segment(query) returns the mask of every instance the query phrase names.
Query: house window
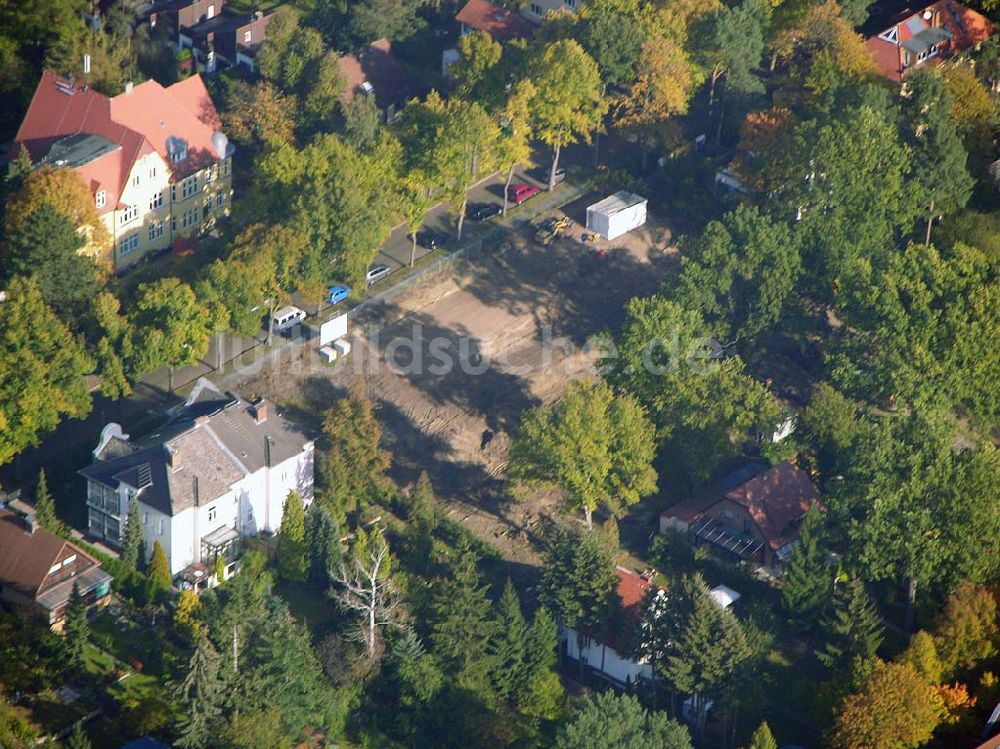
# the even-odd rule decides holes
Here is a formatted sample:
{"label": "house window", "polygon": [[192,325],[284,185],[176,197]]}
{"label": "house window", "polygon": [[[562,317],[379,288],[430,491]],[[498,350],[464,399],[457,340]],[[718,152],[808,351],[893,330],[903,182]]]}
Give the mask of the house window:
{"label": "house window", "polygon": [[96,193],[95,202],[97,208],[99,209],[105,207],[107,200],[107,195],[105,190],[101,190]]}
{"label": "house window", "polygon": [[150,200],[149,207],[151,211],[162,206],[163,204],[163,190],[155,194]]}
{"label": "house window", "polygon": [[530,8],[531,13],[537,16],[542,16],[542,10],[541,6],[535,3],[531,3]]}
{"label": "house window", "polygon": [[206,15],[207,19],[210,19],[214,17],[215,13],[215,8],[214,4],[210,5],[209,4]]}
{"label": "house window", "polygon": [[186,180],[182,184],[182,199],[186,199],[192,196],[198,191],[198,180],[197,175]]}
{"label": "house window", "polygon": [[151,242],[162,236],[164,232],[164,227],[162,221],[158,221],[154,224],[150,225],[148,235]]}
{"label": "house window", "polygon": [[168,150],[168,158],[173,163],[177,163],[183,161],[187,156],[187,145],[184,143],[174,143],[172,148]]}
{"label": "house window", "polygon": [[137,174],[132,177],[132,186],[137,187],[139,186],[140,182],[140,176]]}
{"label": "house window", "polygon": [[177,199],[176,186],[175,184],[170,186],[171,194],[171,201],[176,203]]}
{"label": "house window", "polygon": [[171,231],[172,233],[176,232],[176,216],[171,216]]}
{"label": "house window", "polygon": [[576,8],[576,0],[564,0],[566,6],[570,8]]}
{"label": "house window", "polygon": [[225,158],[222,163],[223,167],[223,176],[228,176],[230,172],[230,158]]}
{"label": "house window", "polygon": [[216,165],[212,164],[206,170],[206,183],[210,183],[214,180],[215,176]]}
{"label": "house window", "polygon": [[223,194],[221,192],[216,195],[216,207],[220,209],[222,208],[224,200]]}
{"label": "house window", "polygon": [[138,210],[136,206],[128,206],[121,212],[121,223],[126,224],[136,219],[138,215]]}
{"label": "house window", "polygon": [[158,535],[161,536],[163,535],[164,527],[164,523],[162,518],[158,520]]}
{"label": "house window", "polygon": [[149,176],[151,180],[155,178],[157,174],[157,170],[156,167],[152,167],[149,171]]}
{"label": "house window", "polygon": [[142,521],[143,525],[147,525],[148,523],[148,513],[143,511],[142,516]]}
{"label": "house window", "polygon": [[879,33],[879,38],[888,42],[895,44],[898,42],[897,26],[890,29],[880,34]]}
{"label": "house window", "polygon": [[243,40],[244,44],[249,44],[252,39],[252,30],[246,30],[243,35]]}
{"label": "house window", "polygon": [[119,251],[121,256],[124,256],[133,252],[138,249],[139,241],[138,233],[133,233],[123,240],[120,245]]}
{"label": "house window", "polygon": [[182,227],[187,228],[195,225],[199,223],[199,208],[194,208],[185,212],[182,218]]}
{"label": "house window", "polygon": [[217,516],[217,511],[215,506],[213,506],[208,509],[208,519],[209,523],[214,522]]}
{"label": "house window", "polygon": [[208,196],[205,202],[203,212],[206,217],[212,212],[213,206],[213,200],[212,196]]}

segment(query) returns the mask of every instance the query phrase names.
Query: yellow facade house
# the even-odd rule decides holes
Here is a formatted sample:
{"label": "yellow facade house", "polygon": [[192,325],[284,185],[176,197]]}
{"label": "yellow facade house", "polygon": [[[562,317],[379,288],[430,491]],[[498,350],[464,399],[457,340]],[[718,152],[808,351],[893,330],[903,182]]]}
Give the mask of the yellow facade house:
{"label": "yellow facade house", "polygon": [[88,187],[98,214],[113,240],[104,257],[117,272],[126,270],[148,254],[170,249],[181,239],[208,230],[219,217],[230,213],[232,194],[231,163],[233,147],[222,132],[217,112],[200,76],[196,75],[165,88],[152,79],[136,86],[129,85],[124,93],[111,98],[45,71],[15,139],[15,148],[25,146],[35,166],[72,169]]}

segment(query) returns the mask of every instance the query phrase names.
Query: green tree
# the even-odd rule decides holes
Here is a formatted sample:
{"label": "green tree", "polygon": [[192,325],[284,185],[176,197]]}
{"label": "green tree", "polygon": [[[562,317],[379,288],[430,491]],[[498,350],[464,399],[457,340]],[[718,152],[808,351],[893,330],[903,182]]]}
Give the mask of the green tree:
{"label": "green tree", "polygon": [[944,667],[939,656],[938,649],[933,636],[924,630],[920,630],[912,637],[908,646],[897,658],[897,662],[908,664],[923,678],[930,684],[939,685],[944,681]]}
{"label": "green tree", "polygon": [[84,245],[84,240],[70,220],[50,204],[45,203],[38,208],[7,237],[5,272],[7,278],[18,275],[31,276],[38,286],[46,303],[70,328],[79,329],[80,323],[100,288],[98,280],[99,268],[93,259],[79,254]]}
{"label": "green tree", "polygon": [[764,84],[754,72],[760,64],[764,51],[765,37],[770,20],[770,5],[764,0],[743,0],[739,4],[723,7],[715,14],[711,46],[715,54],[714,68],[711,75],[710,105],[713,101],[717,82],[724,75],[725,85],[719,97],[719,120],[716,140],[721,140],[724,118],[726,93],[730,92],[739,97],[763,92]]}
{"label": "green tree", "polygon": [[532,100],[532,108],[535,136],[554,150],[549,179],[549,191],[555,188],[555,177],[562,147],[579,141],[590,142],[591,133],[599,127],[607,107],[602,95],[603,88],[597,64],[574,39],[565,39],[554,42],[539,49],[530,65],[530,76],[538,93]]}
{"label": "green tree", "polygon": [[68,536],[68,528],[58,517],[53,498],[48,488],[45,470],[44,468],[39,470],[39,475],[34,494],[34,509],[36,518],[42,527],[59,536]]}
{"label": "green tree", "polygon": [[913,412],[885,420],[859,451],[853,467],[832,498],[837,515],[850,518],[847,530],[850,540],[849,549],[868,579],[898,581],[906,589],[905,627],[911,628],[913,607],[919,588],[930,585],[946,590],[959,579],[984,580],[996,572],[998,560],[991,552],[990,540],[1000,536],[1000,506],[991,499],[1000,495],[1000,454],[987,442],[974,449],[954,450],[954,429],[941,417]]}
{"label": "green tree", "polygon": [[144,561],[143,547],[144,543],[140,511],[137,499],[133,496],[129,501],[125,526],[121,546],[121,560],[128,570],[138,570],[140,563]]}
{"label": "green tree", "polygon": [[456,82],[456,94],[464,99],[474,95],[482,82],[491,69],[499,63],[502,53],[502,46],[492,38],[488,31],[475,31],[460,38],[458,44],[459,59],[454,63],[449,72]]}
{"label": "green tree", "polygon": [[417,12],[421,5],[413,0],[378,0],[370,3],[360,3],[350,6],[350,28],[353,38],[360,44],[367,44],[373,40],[385,38],[393,41],[407,39],[425,27],[426,23]]}
{"label": "green tree", "polygon": [[237,78],[226,78],[224,82],[223,98],[224,106],[221,115],[227,132],[240,143],[255,149],[261,149],[268,145],[293,144],[295,140],[295,124],[298,108],[296,99],[286,94],[277,86],[266,80],[252,84]]}
{"label": "green tree", "polygon": [[736,211],[726,214],[721,220],[710,222],[698,238],[684,247],[683,272],[676,282],[676,297],[684,306],[699,310],[710,321],[724,324],[728,339],[754,338],[778,322],[785,306],[796,287],[802,266],[795,237],[787,225],[760,214],[756,208],[741,206]]}
{"label": "green tree", "polygon": [[998,606],[996,600],[988,588],[965,581],[959,583],[949,597],[944,610],[936,622],[933,629],[944,670],[950,675],[974,668],[981,662],[993,657],[1000,648],[1000,624],[997,617]]}
{"label": "green tree", "polygon": [[355,148],[364,149],[377,142],[382,123],[382,114],[378,107],[376,96],[354,96],[345,104],[341,103],[344,120],[344,136]]}
{"label": "green tree", "polygon": [[636,697],[609,690],[587,700],[561,731],[556,741],[556,749],[621,749],[625,747],[641,746],[647,749],[690,749],[692,745],[687,729],[678,723],[669,719],[662,713],[650,712],[643,708]]}
{"label": "green tree", "polygon": [[606,383],[569,382],[560,401],[530,411],[525,415],[520,432],[511,449],[509,476],[525,490],[538,486],[555,486],[565,491],[564,509],[571,511],[583,511],[587,528],[592,529],[592,512],[605,505],[615,518],[624,515],[626,508],[656,490],[656,474],[651,464],[655,450],[654,430],[637,401],[628,395],[616,396]]}
{"label": "green tree", "polygon": [[104,24],[94,27],[79,17],[72,34],[62,34],[46,55],[45,68],[59,74],[79,78],[84,55],[90,56],[90,71],[86,78],[88,85],[109,96],[115,96],[123,91],[127,82],[135,79],[138,73],[136,51],[132,44],[131,33],[109,28]]}
{"label": "green tree", "polygon": [[342,551],[340,542],[341,532],[330,513],[319,502],[313,502],[305,514],[305,546],[308,556],[308,578],[314,585],[325,587],[329,585],[332,571],[336,568],[342,557]]}
{"label": "green tree", "polygon": [[37,444],[40,435],[55,428],[63,416],[78,418],[86,416],[91,409],[91,399],[83,376],[93,370],[93,362],[67,328],[45,304],[38,286],[31,279],[15,278],[7,288],[7,300],[0,304],[0,465],[7,462],[29,445]]}
{"label": "green tree", "polygon": [[533,131],[531,116],[531,104],[537,92],[531,80],[523,80],[516,83],[499,114],[500,134],[497,149],[497,160],[501,168],[506,168],[502,215],[506,217],[509,205],[509,190],[517,166],[529,164],[531,160]]}
{"label": "green tree", "polygon": [[847,397],[827,382],[821,382],[814,389],[800,421],[803,433],[815,452],[818,467],[823,477],[831,477],[840,473],[847,468],[852,451],[865,427],[859,419],[861,404]]}
{"label": "green tree", "polygon": [[522,713],[537,720],[553,720],[561,714],[563,708],[564,694],[562,684],[556,669],[559,643],[558,630],[554,619],[545,606],[538,608],[527,633],[524,662],[524,670],[519,693],[516,698]]}
{"label": "green tree", "polygon": [[172,576],[167,558],[164,550],[158,539],[154,543],[151,557],[147,572],[149,578],[153,585],[162,590],[169,590],[172,586]]}
{"label": "green tree", "polygon": [[358,379],[350,388],[347,394],[325,413],[323,430],[328,447],[320,456],[318,497],[336,521],[341,522],[352,509],[357,523],[360,519],[362,507],[384,495],[388,484],[385,474],[390,462],[390,455],[380,448],[381,425],[375,414],[375,407],[365,390],[364,382]]}
{"label": "green tree", "polygon": [[85,665],[84,654],[90,639],[90,629],[87,617],[87,607],[75,581],[65,611],[63,649],[65,662],[70,670],[76,673],[81,673]]}
{"label": "green tree", "polygon": [[797,623],[808,624],[814,620],[831,598],[833,577],[827,558],[827,553],[821,546],[818,538],[823,522],[823,512],[814,504],[806,514],[802,523],[798,542],[792,552],[786,573],[782,579],[781,592],[784,608]]}
{"label": "green tree", "polygon": [[878,613],[862,582],[855,578],[835,590],[831,607],[820,622],[823,644],[816,652],[817,659],[830,669],[839,669],[858,657],[866,659],[875,655],[882,641],[884,628]]}
{"label": "green tree", "polygon": [[203,629],[198,639],[183,679],[173,690],[183,716],[180,728],[180,738],[175,744],[183,749],[203,749],[210,746],[216,729],[216,722],[222,713],[223,701],[225,697],[221,658],[209,638],[207,629]]}
{"label": "green tree", "polygon": [[308,570],[307,550],[305,546],[305,515],[300,494],[291,490],[285,500],[281,524],[278,536],[278,565],[280,574],[285,580],[304,581]]}
{"label": "green tree", "polygon": [[918,70],[906,79],[906,97],[902,103],[904,134],[912,152],[913,180],[910,187],[918,192],[916,198],[925,211],[926,221],[925,243],[930,244],[933,221],[936,216],[953,213],[965,207],[972,194],[974,182],[966,167],[968,155],[957,127],[952,117],[952,101],[943,77],[924,70]]}
{"label": "green tree", "polygon": [[91,749],[92,745],[89,739],[82,729],[82,721],[78,721],[74,725],[72,730],[67,738],[66,749]]}
{"label": "green tree", "polygon": [[638,7],[633,8],[630,4],[610,2],[589,2],[582,7],[579,14],[583,25],[580,43],[597,64],[601,79],[605,86],[626,85],[634,80],[644,40],[637,16]]}
{"label": "green tree", "polygon": [[572,532],[554,523],[545,534],[545,552],[539,594],[540,600],[562,624],[576,628],[580,625],[598,625],[605,623],[609,609],[609,600],[617,584],[611,550],[598,534]]}
{"label": "green tree", "polygon": [[830,741],[833,749],[881,749],[886,746],[901,749],[916,749],[929,740],[945,713],[941,699],[934,687],[921,678],[911,667],[905,664],[880,664],[857,692],[848,696],[837,709]]}
{"label": "green tree", "polygon": [[497,635],[491,646],[491,659],[494,665],[493,681],[498,694],[505,699],[512,700],[521,692],[525,669],[527,626],[522,613],[520,602],[512,581],[508,578],[497,607]]}
{"label": "green tree", "polygon": [[765,720],[754,732],[751,737],[751,741],[748,749],[778,749],[778,744],[771,731],[768,724]]}
{"label": "green tree", "polygon": [[172,390],[173,369],[194,364],[207,352],[212,325],[209,310],[199,302],[190,286],[176,278],[171,277],[139,285],[131,319],[136,333],[134,344],[140,370],[147,372],[164,365],[170,370],[170,390]]}
{"label": "green tree", "polygon": [[626,306],[627,317],[620,335],[615,342],[614,355],[598,362],[612,387],[634,396],[654,423],[667,465],[673,468],[675,482],[686,479],[691,485],[712,475],[725,459],[732,457],[748,436],[771,432],[779,419],[780,410],[772,395],[745,371],[743,362],[736,356],[719,361],[710,357],[709,342],[712,332],[699,313],[659,296],[632,299]]}
{"label": "green tree", "polygon": [[280,715],[276,710],[246,714],[235,714],[231,716],[221,733],[223,745],[227,749],[257,749],[261,747],[269,747],[273,749],[293,749],[293,739],[285,735]]}
{"label": "green tree", "polygon": [[486,645],[495,635],[497,629],[487,594],[488,586],[483,584],[477,565],[477,557],[466,541],[462,541],[457,551],[457,556],[450,565],[450,575],[437,584],[437,592],[431,604],[433,615],[430,638],[436,655],[445,669],[459,686],[481,695],[489,694],[489,675],[493,667]]}

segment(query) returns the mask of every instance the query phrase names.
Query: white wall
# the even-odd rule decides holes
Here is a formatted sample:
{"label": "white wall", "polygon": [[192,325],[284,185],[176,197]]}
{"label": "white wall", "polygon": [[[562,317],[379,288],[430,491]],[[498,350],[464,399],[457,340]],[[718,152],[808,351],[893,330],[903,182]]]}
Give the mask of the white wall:
{"label": "white wall", "polygon": [[579,661],[582,655],[585,664],[604,674],[621,685],[628,681],[633,683],[639,679],[653,679],[652,666],[646,662],[627,660],[612,648],[588,636],[583,636],[584,645],[581,651],[578,647],[578,634],[572,627],[563,627],[563,638],[566,643],[568,657]]}

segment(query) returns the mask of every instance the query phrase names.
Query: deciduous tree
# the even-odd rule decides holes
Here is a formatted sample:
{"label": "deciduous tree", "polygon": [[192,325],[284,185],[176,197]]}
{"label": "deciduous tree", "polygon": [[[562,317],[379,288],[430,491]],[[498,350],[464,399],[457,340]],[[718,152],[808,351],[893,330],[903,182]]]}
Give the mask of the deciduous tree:
{"label": "deciduous tree", "polygon": [[376,661],[382,654],[380,631],[400,624],[399,611],[401,600],[390,574],[389,545],[380,531],[369,539],[362,553],[355,552],[349,561],[341,560],[335,578],[337,586],[333,595],[342,608],[355,618],[353,637],[364,644],[366,658],[370,661]]}
{"label": "deciduous tree", "polygon": [[149,372],[163,365],[170,369],[171,390],[173,369],[194,364],[206,354],[212,327],[209,310],[199,302],[190,286],[176,278],[170,277],[139,285],[131,319],[134,326],[134,344],[140,371]]}
{"label": "deciduous tree", "polygon": [[997,618],[998,605],[995,598],[988,588],[963,580],[949,597],[944,610],[934,626],[934,633],[946,676],[950,678],[958,673],[975,667],[995,654],[1000,646],[1000,625]]}

